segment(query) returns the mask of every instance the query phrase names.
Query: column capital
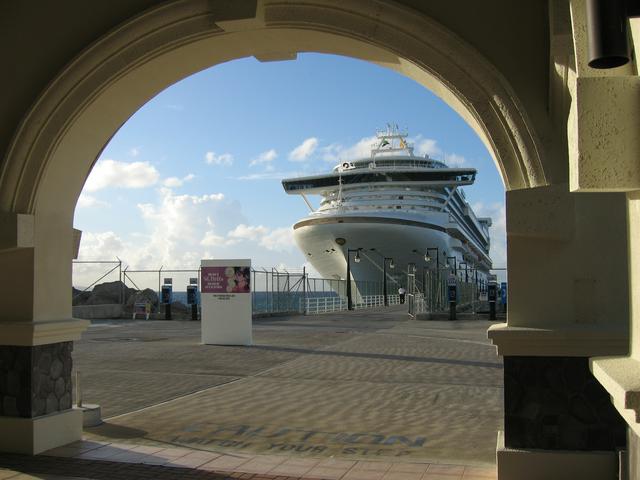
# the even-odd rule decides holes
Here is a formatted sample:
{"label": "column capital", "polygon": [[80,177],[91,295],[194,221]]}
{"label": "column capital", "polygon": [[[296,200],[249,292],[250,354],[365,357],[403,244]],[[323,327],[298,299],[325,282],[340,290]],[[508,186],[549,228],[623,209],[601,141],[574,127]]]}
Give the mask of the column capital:
{"label": "column capital", "polygon": [[490,325],[487,335],[493,344],[497,346],[498,354],[504,356],[549,356],[572,357],[587,357],[605,355],[626,355],[629,350],[629,338],[627,329],[620,326],[584,325],[564,325],[553,328],[512,327],[505,323]]}
{"label": "column capital", "polygon": [[79,340],[81,335],[88,327],[90,323],[88,320],[69,318],[70,319],[34,322],[24,321],[8,322],[6,321],[0,322],[0,330],[2,334],[0,337],[0,345],[25,346],[33,346],[68,341],[72,341]]}

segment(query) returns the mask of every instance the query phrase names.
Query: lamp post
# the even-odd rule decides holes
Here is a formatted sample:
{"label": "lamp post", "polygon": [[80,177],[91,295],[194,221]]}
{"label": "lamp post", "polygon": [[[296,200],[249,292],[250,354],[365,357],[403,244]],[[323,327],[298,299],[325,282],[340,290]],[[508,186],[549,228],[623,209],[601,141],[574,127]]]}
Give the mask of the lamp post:
{"label": "lamp post", "polygon": [[424,259],[427,263],[431,261],[431,257],[428,252],[435,250],[436,254],[436,267],[438,272],[440,267],[439,258],[439,248],[437,247],[429,247],[426,249],[426,253]]}
{"label": "lamp post", "polygon": [[348,310],[353,310],[352,292],[351,285],[351,272],[350,263],[351,253],[354,252],[356,253],[354,260],[356,263],[360,263],[360,258],[359,254],[360,248],[356,249],[347,249],[347,271],[346,276],[347,286],[346,291],[347,289],[347,304]]}
{"label": "lamp post", "polygon": [[447,265],[450,266],[449,261],[451,259],[453,259],[454,265],[454,275],[458,276],[457,275],[457,260],[455,256],[448,256],[446,257]]}
{"label": "lamp post", "polygon": [[387,262],[389,259],[389,266],[392,270],[395,266],[393,260],[393,258],[389,257],[383,257],[383,288],[384,306],[388,306],[387,282],[387,276],[386,272]]}

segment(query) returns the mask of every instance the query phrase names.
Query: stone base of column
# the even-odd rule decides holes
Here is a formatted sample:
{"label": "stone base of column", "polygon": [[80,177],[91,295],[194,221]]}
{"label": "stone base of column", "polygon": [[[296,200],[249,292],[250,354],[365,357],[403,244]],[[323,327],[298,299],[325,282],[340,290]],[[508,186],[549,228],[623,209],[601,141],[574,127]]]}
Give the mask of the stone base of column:
{"label": "stone base of column", "polygon": [[511,449],[504,446],[504,432],[499,432],[496,452],[497,456],[498,480],[550,480],[569,479],[592,480],[618,480],[619,464],[618,452],[551,450],[523,449]]}
{"label": "stone base of column", "polygon": [[83,411],[76,409],[66,410],[34,418],[8,417],[0,416],[0,451],[4,452],[36,455],[50,449],[65,445],[82,439]]}

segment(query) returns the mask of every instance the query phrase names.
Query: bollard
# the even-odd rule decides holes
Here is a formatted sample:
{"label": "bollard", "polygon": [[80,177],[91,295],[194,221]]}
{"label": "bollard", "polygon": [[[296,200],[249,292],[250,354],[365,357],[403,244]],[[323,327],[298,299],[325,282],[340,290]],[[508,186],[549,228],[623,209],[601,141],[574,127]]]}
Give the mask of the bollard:
{"label": "bollard", "polygon": [[191,317],[192,321],[197,321],[198,319],[198,313],[197,304],[192,303],[191,306]]}
{"label": "bollard", "polygon": [[165,306],[165,320],[171,320],[172,318],[171,309],[171,305],[170,303],[166,303]]}
{"label": "bollard", "polygon": [[455,320],[457,319],[456,314],[456,302],[454,301],[450,301],[449,304],[449,320]]}

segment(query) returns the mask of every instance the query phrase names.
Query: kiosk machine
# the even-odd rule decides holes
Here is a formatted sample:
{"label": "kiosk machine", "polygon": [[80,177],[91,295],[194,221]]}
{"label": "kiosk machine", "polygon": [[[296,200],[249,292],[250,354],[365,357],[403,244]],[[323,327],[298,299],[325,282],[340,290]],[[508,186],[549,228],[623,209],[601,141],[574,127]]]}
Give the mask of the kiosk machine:
{"label": "kiosk machine", "polygon": [[448,293],[449,311],[449,320],[456,320],[457,290],[457,278],[455,274],[450,274],[447,281],[448,288],[447,289]]}
{"label": "kiosk machine", "polygon": [[489,311],[490,309],[489,316],[489,320],[496,320],[496,306],[498,289],[497,278],[496,276],[490,276],[488,283],[488,291]]}

